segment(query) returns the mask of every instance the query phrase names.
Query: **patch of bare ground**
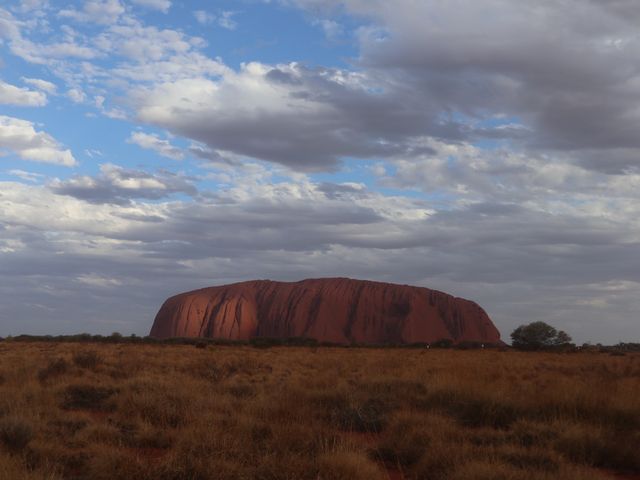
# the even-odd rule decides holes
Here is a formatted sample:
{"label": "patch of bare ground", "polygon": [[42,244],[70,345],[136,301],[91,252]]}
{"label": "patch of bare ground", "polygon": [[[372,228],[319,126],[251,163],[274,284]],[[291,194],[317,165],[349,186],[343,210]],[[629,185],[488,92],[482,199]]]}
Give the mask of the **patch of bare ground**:
{"label": "patch of bare ground", "polygon": [[33,480],[205,480],[258,479],[361,480],[477,479],[481,480],[640,479],[640,467],[636,446],[640,444],[640,356],[633,354],[623,356],[518,352],[337,348],[270,348],[193,346],[38,344],[3,342],[0,357],[0,479]]}

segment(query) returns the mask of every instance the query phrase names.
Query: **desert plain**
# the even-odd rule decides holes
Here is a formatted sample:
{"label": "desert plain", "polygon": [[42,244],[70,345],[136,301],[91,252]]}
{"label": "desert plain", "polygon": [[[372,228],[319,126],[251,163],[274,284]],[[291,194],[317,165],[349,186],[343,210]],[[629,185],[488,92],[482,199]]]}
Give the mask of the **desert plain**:
{"label": "desert plain", "polygon": [[517,352],[506,348],[467,350],[410,348],[292,347],[257,348],[252,346],[61,343],[0,341],[0,478],[4,480],[106,480],[323,479],[462,479],[513,480],[640,478],[640,354],[598,353]]}

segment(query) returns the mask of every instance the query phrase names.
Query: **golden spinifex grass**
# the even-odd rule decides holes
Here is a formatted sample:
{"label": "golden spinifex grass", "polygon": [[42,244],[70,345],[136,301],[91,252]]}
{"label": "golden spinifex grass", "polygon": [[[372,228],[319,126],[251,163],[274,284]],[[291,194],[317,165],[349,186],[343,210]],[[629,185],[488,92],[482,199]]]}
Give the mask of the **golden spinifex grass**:
{"label": "golden spinifex grass", "polygon": [[216,347],[22,343],[0,343],[0,479],[88,479],[195,480],[218,479],[541,479],[607,479],[621,472],[631,479],[640,472],[640,355],[575,354],[393,349]]}

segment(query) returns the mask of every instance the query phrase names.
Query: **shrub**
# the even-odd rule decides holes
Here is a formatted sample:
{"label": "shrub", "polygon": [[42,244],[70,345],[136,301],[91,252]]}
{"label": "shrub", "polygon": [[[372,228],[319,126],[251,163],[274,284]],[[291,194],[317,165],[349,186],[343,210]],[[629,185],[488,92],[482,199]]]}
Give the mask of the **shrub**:
{"label": "shrub", "polygon": [[176,428],[183,425],[187,422],[189,409],[188,395],[181,391],[168,391],[165,385],[147,381],[134,384],[131,391],[122,396],[119,413],[131,419],[137,417],[147,424],[159,428]]}
{"label": "shrub", "polygon": [[39,371],[37,376],[39,381],[43,383],[47,381],[60,376],[67,372],[69,366],[66,360],[62,358],[58,358],[54,360],[51,360],[47,366]]}
{"label": "shrub", "polygon": [[236,364],[229,362],[221,363],[211,359],[205,359],[205,361],[199,362],[190,367],[189,371],[196,376],[211,382],[217,383],[227,379],[233,376],[237,373],[239,368]]}
{"label": "shrub", "polygon": [[557,433],[552,425],[540,422],[535,422],[527,420],[517,420],[511,427],[509,435],[511,442],[524,447],[544,446],[557,437]]}
{"label": "shrub", "polygon": [[565,429],[555,444],[556,449],[574,462],[604,468],[640,473],[640,458],[637,454],[637,446],[640,441],[640,434],[634,433],[626,435],[619,432],[611,432],[593,427],[575,425]]}
{"label": "shrub", "polygon": [[73,359],[73,363],[77,366],[81,368],[87,368],[85,369],[95,370],[101,361],[101,359],[97,352],[93,350],[86,351],[81,351],[74,354]]}
{"label": "shrub", "polygon": [[33,430],[30,424],[18,418],[6,418],[1,420],[0,421],[0,441],[5,448],[12,452],[18,452],[25,449],[33,437]]}
{"label": "shrub", "polygon": [[392,431],[382,442],[376,453],[379,458],[386,462],[394,465],[399,464],[403,466],[411,466],[418,462],[422,456],[429,442],[429,438],[422,432],[407,427],[406,430],[402,430]]}
{"label": "shrub", "polygon": [[519,411],[513,406],[505,403],[501,403],[491,398],[474,398],[470,397],[450,405],[449,411],[462,425],[470,427],[476,427],[487,426],[495,428],[506,428],[519,418]]}
{"label": "shrub", "polygon": [[533,322],[527,325],[522,325],[515,329],[511,334],[512,344],[514,348],[526,350],[538,350],[546,348],[557,347],[567,345],[571,342],[571,337],[563,331],[559,331],[544,322]]}
{"label": "shrub", "polygon": [[85,428],[89,423],[85,420],[55,420],[47,423],[49,431],[58,437],[64,437],[66,438],[74,436],[77,433]]}
{"label": "shrub", "polygon": [[284,341],[279,338],[259,337],[255,337],[250,339],[250,344],[255,348],[264,348],[264,349],[283,345]]}
{"label": "shrub", "polygon": [[116,391],[110,388],[98,387],[90,385],[70,385],[63,391],[63,399],[61,407],[68,410],[72,410],[109,411],[114,410],[115,405],[107,401]]}
{"label": "shrub", "polygon": [[376,399],[370,399],[362,403],[354,405],[349,405],[334,411],[334,417],[338,424],[342,429],[352,431],[377,433],[382,431],[386,424],[388,410],[384,404]]}

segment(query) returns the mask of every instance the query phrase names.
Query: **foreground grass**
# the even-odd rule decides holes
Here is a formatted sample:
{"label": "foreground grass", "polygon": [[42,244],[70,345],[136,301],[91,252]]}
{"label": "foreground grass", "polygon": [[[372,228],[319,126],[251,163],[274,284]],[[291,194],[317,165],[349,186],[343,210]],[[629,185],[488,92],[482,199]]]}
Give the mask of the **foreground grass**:
{"label": "foreground grass", "polygon": [[640,355],[560,354],[483,351],[436,351],[393,349],[275,348],[57,344],[0,342],[0,479],[32,480],[89,479],[192,480],[223,479],[488,479],[607,479],[617,472],[633,478],[640,473]]}

